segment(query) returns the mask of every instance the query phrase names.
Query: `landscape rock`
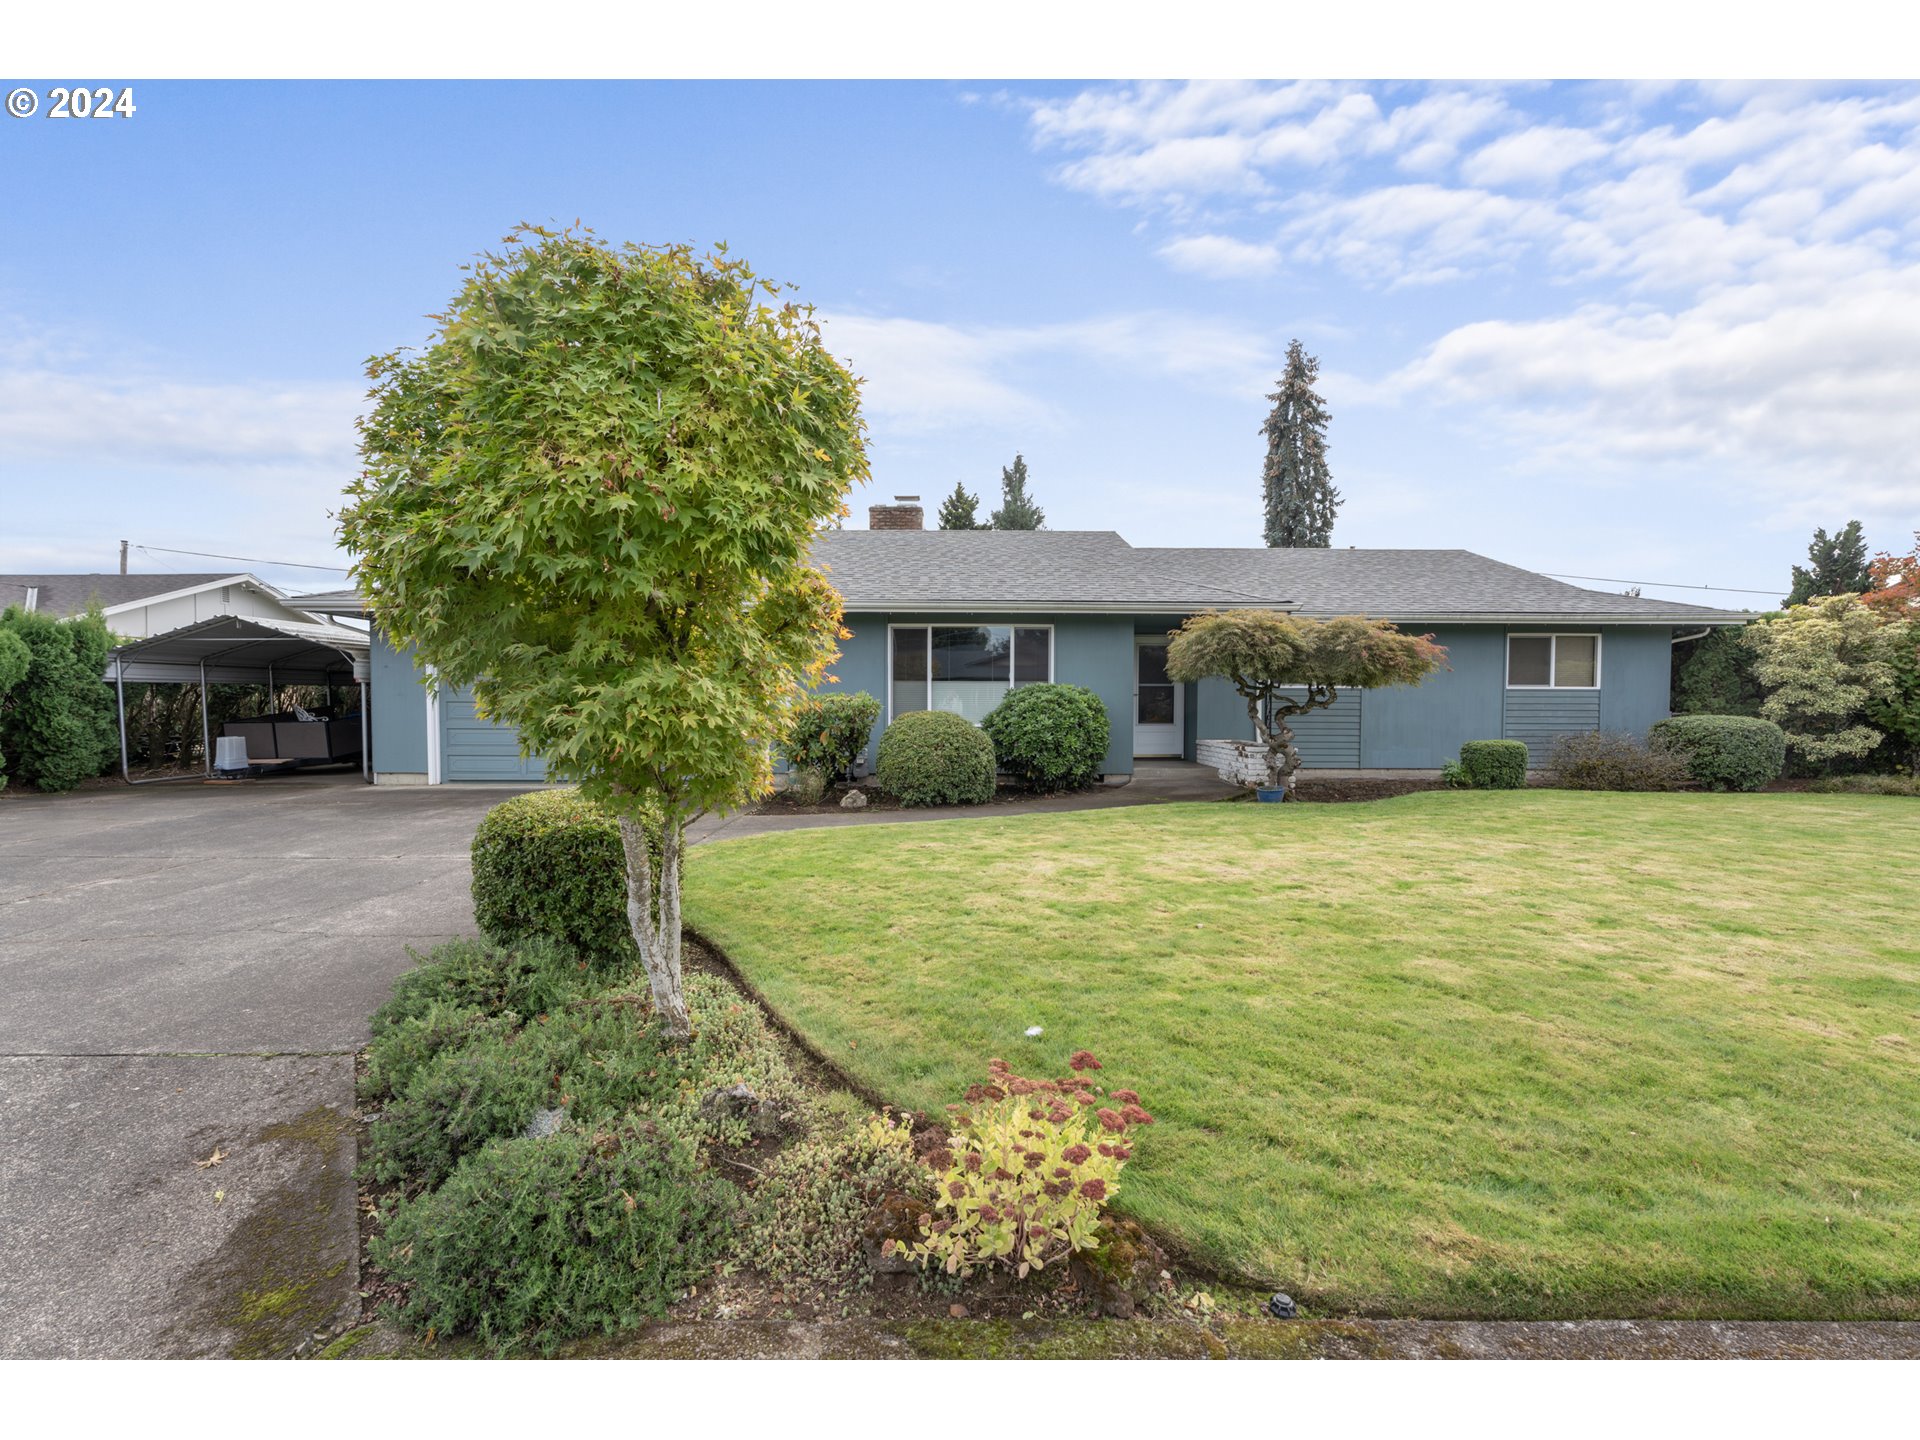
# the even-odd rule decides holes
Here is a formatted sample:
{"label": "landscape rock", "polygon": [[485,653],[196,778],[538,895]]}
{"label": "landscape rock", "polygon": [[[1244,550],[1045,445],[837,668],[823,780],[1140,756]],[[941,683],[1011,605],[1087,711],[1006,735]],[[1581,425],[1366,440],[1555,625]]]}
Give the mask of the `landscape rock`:
{"label": "landscape rock", "polygon": [[867,796],[863,791],[856,788],[848,791],[841,799],[839,803],[842,809],[855,810],[865,808],[869,802]]}
{"label": "landscape rock", "polygon": [[751,1134],[762,1138],[778,1134],[784,1127],[784,1118],[772,1101],[763,1099],[745,1082],[725,1087],[718,1087],[705,1093],[699,1102],[698,1111],[702,1117],[709,1120],[738,1118],[746,1121]]}

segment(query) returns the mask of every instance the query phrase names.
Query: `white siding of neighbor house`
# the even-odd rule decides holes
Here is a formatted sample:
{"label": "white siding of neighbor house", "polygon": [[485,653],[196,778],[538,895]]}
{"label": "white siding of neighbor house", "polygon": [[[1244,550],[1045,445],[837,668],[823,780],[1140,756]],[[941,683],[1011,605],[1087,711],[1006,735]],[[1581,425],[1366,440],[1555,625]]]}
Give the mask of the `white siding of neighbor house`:
{"label": "white siding of neighbor house", "polygon": [[166,599],[144,602],[108,614],[107,624],[114,633],[133,638],[151,637],[204,620],[230,615],[266,619],[310,621],[310,617],[296,611],[270,595],[238,582]]}

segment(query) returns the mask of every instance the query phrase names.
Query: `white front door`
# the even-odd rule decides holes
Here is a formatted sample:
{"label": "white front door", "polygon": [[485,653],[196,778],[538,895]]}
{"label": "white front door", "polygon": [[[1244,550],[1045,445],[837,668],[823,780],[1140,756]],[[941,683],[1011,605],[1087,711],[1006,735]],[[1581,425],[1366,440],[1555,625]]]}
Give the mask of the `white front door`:
{"label": "white front door", "polygon": [[1134,690],[1134,753],[1136,757],[1179,758],[1183,752],[1184,730],[1184,687],[1171,681],[1166,673],[1167,641],[1162,637],[1141,636],[1136,639],[1136,678]]}

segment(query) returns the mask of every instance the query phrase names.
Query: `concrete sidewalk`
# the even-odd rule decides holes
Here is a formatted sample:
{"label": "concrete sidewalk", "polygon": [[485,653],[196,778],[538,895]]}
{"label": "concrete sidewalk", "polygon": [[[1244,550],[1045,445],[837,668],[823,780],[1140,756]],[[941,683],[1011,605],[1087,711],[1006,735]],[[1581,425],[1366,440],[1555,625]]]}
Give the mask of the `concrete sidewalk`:
{"label": "concrete sidewalk", "polygon": [[357,1218],[352,1173],[353,1056],[413,947],[472,931],[467,854],[474,826],[502,789],[373,790],[354,776],[310,777],[215,788],[192,782],[54,796],[0,797],[0,1185],[0,1357],[278,1355],[357,1310]]}

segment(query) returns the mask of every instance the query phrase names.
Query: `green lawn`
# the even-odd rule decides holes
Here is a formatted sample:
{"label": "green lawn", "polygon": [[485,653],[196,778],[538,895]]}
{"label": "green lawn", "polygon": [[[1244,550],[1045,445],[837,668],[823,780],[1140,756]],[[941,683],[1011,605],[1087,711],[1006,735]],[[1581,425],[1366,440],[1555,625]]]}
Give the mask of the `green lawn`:
{"label": "green lawn", "polygon": [[688,860],[687,923],[725,949],[777,1010],[857,1078],[897,1102],[938,1112],[997,1054],[1034,1073],[1057,1073],[1072,1049],[1089,1048],[1158,1115],[1124,1176],[1121,1206],[1217,1270],[1287,1287],[1319,1309],[1416,1315],[1920,1316],[1920,806],[1902,799],[1843,796],[1614,795],[1542,792],[1425,794],[1361,805],[1187,805],[811,831],[699,847]]}

